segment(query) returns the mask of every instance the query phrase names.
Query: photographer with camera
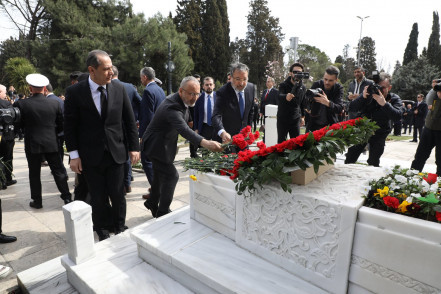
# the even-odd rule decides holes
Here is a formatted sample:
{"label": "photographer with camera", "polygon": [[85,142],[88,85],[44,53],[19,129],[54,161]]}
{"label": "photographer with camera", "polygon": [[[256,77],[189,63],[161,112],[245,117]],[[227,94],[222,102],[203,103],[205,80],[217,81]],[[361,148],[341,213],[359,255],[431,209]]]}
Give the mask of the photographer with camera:
{"label": "photographer with camera", "polygon": [[289,132],[290,138],[294,138],[300,135],[300,127],[305,124],[304,117],[305,117],[304,110],[306,106],[306,101],[304,98],[306,88],[303,84],[303,79],[309,78],[309,73],[305,73],[303,64],[299,63],[295,63],[290,66],[290,73],[288,78],[283,82],[279,86],[277,121],[278,143],[280,143],[286,140]]}
{"label": "photographer with camera", "polygon": [[441,177],[441,79],[432,80],[432,88],[426,96],[426,101],[428,105],[428,112],[426,118],[424,127],[421,134],[420,139],[411,168],[421,171],[430,155],[433,148],[435,147],[435,159],[437,167],[436,174]]}
{"label": "photographer with camera", "polygon": [[[379,167],[380,158],[384,151],[385,141],[392,128],[393,122],[399,120],[402,116],[403,111],[402,102],[399,96],[390,92],[392,87],[390,75],[384,72],[379,74],[375,71],[373,75],[374,84],[365,87],[362,94],[350,103],[349,111],[360,111],[362,115],[374,121],[380,128],[376,130],[375,134],[371,136],[368,142],[370,147],[367,164]],[[355,163],[367,144],[352,145],[347,151],[345,164]]]}
{"label": "photographer with camera", "polygon": [[339,121],[338,117],[343,109],[343,100],[344,88],[337,80],[340,72],[338,68],[334,66],[329,66],[325,71],[323,79],[313,83],[311,89],[306,92],[305,96],[309,104],[310,114],[310,119],[308,123],[308,131],[314,131],[335,123]]}

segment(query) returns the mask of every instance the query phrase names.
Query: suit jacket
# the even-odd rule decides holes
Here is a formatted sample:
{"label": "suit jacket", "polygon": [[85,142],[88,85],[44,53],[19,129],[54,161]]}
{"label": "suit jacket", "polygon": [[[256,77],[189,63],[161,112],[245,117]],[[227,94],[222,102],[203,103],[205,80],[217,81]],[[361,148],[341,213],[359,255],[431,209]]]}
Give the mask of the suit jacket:
{"label": "suit jacket", "polygon": [[119,79],[113,79],[123,84],[124,86],[132,106],[133,111],[135,119],[136,120],[138,120],[138,116],[141,102],[142,98],[141,97],[137,91],[136,87],[133,84],[120,81]]}
{"label": "suit jacket", "polygon": [[[1,139],[2,140],[13,141],[15,138],[14,126],[8,126],[8,128],[4,129],[3,128],[3,133]],[[14,108],[10,101],[2,99],[0,99],[0,109]],[[3,127],[6,127],[8,125],[3,125]]]}
{"label": "suit jacket", "polygon": [[63,130],[63,116],[59,102],[47,98],[42,94],[35,94],[27,99],[21,99],[16,102],[15,106],[20,109],[21,117],[21,121],[20,125],[24,128],[25,140],[25,151],[31,153],[45,153],[58,152],[58,145],[57,134]]}
{"label": "suit jacket", "polygon": [[273,105],[277,105],[278,100],[279,92],[276,88],[273,87],[270,91],[268,95],[265,100],[265,97],[268,91],[268,89],[267,89],[262,92],[260,108],[260,114],[261,112],[264,116],[265,114],[265,106],[269,104]]}
{"label": "suit jacket", "polygon": [[139,151],[139,145],[136,125],[130,102],[124,87],[121,83],[114,81],[107,85],[107,112],[105,121],[103,121],[94,103],[91,92],[88,79],[66,88],[65,111],[65,138],[67,151],[71,151],[78,150],[83,165],[98,166],[102,160],[105,148],[110,152],[115,162],[121,164],[127,160],[128,156],[128,151]]}
{"label": "suit jacket", "polygon": [[[60,98],[54,94],[53,93],[49,95],[48,94],[47,99],[50,99],[58,102],[60,105],[62,111],[63,117],[64,115],[64,101]],[[63,136],[64,134],[64,132],[61,132],[57,135],[59,136]]]}
{"label": "suit jacket", "polygon": [[177,92],[175,94],[168,96],[158,108],[152,120],[148,126],[142,138],[142,150],[145,151],[149,159],[153,159],[170,164],[174,161],[177,151],[177,147],[178,133],[196,146],[199,145],[203,138],[192,130],[187,124],[188,114],[188,110]]}
{"label": "suit jacket", "polygon": [[[202,132],[202,127],[204,122],[205,106],[205,97],[209,95],[208,94],[204,92],[201,95],[196,102],[194,109],[193,125],[193,129],[198,130],[199,134]],[[216,92],[212,92],[210,95],[211,95],[213,99],[212,100],[213,106],[214,106],[216,99]],[[213,113],[212,111],[212,115],[213,117]]]}
{"label": "suit jacket", "polygon": [[413,109],[412,108],[413,111],[418,110],[418,113],[413,115],[414,121],[414,125],[417,127],[423,127],[425,123],[425,121],[428,111],[428,106],[426,102],[422,101],[418,106],[418,102],[415,103]]}
{"label": "suit jacket", "polygon": [[253,116],[254,86],[252,83],[248,83],[244,91],[244,97],[245,105],[243,118],[241,118],[238,99],[236,93],[231,84],[231,82],[229,82],[221,87],[216,93],[217,97],[213,112],[212,122],[216,132],[218,132],[223,129],[232,136],[238,134],[242,128],[252,124]]}
{"label": "suit jacket", "polygon": [[139,138],[142,138],[143,135],[150,122],[152,121],[154,115],[160,104],[164,101],[166,97],[164,92],[155,82],[151,82],[153,83],[148,84],[145,89],[143,93],[142,100],[140,105],[139,120]]}

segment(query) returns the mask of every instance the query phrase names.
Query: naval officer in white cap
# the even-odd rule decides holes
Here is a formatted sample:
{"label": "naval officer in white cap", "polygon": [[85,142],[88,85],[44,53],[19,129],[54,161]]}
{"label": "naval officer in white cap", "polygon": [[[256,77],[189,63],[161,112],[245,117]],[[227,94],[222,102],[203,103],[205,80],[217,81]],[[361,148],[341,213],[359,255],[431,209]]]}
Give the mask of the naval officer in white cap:
{"label": "naval officer in white cap", "polygon": [[41,169],[41,157],[44,155],[52,172],[57,187],[61,194],[60,196],[65,204],[71,202],[71,194],[67,182],[67,176],[62,162],[58,152],[57,136],[63,129],[63,118],[62,111],[58,102],[54,100],[47,99],[44,94],[45,87],[49,84],[49,80],[44,76],[40,74],[28,74],[26,79],[32,94],[30,98],[17,101],[15,106],[19,108],[21,113],[21,127],[24,128],[25,140],[25,151],[28,163],[31,198],[30,207],[37,209],[42,208],[42,191],[40,175]]}

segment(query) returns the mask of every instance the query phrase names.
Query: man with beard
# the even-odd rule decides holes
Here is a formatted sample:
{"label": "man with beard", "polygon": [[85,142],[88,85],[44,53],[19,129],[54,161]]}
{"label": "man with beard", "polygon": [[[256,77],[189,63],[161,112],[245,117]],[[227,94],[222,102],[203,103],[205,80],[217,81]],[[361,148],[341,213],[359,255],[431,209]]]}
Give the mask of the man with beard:
{"label": "man with beard", "polygon": [[323,79],[313,83],[310,89],[322,89],[324,93],[319,93],[314,97],[310,107],[311,113],[308,128],[310,131],[314,131],[338,122],[338,116],[341,112],[343,108],[343,104],[342,99],[344,90],[342,85],[337,82],[339,74],[339,69],[334,66],[329,66],[325,71]]}
{"label": "man with beard", "polygon": [[220,137],[216,133],[213,127],[212,122],[212,117],[214,106],[216,99],[216,94],[214,91],[215,86],[213,77],[205,77],[203,81],[203,87],[204,91],[201,95],[196,102],[194,109],[194,130],[198,133],[203,137],[208,140],[215,140],[220,142]]}
{"label": "man with beard", "polygon": [[187,123],[189,116],[188,111],[188,107],[193,107],[200,94],[200,84],[196,78],[190,76],[183,79],[178,92],[170,96],[161,103],[143,136],[141,150],[146,153],[148,157],[153,162],[153,179],[151,195],[144,203],[145,207],[151,211],[153,217],[160,217],[170,212],[169,208],[172,201],[175,188],[180,176],[173,163],[177,152],[178,133],[196,146],[200,146],[199,145],[212,151],[223,151],[219,142],[207,140],[192,130]]}
{"label": "man with beard", "polygon": [[[360,66],[356,66],[354,69],[354,75],[355,79],[350,82],[348,90],[348,95],[347,97],[348,101],[352,101],[355,99],[359,97],[359,96],[363,91],[365,87],[373,83],[373,82],[365,77],[365,69],[364,69]],[[349,119],[353,119],[359,117],[360,113],[356,112],[349,112]]]}

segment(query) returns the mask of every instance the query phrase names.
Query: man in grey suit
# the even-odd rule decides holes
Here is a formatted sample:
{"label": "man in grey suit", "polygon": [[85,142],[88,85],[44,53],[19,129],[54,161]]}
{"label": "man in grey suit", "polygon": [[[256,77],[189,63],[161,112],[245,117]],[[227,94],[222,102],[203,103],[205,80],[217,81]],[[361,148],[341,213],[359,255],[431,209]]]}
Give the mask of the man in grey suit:
{"label": "man in grey suit", "polygon": [[244,64],[240,63],[236,63],[231,66],[231,82],[229,82],[220,88],[216,93],[217,96],[213,112],[212,122],[217,133],[221,138],[224,143],[231,141],[231,137],[239,133],[241,129],[252,123],[253,117],[254,85],[248,82],[248,78],[249,68]]}
{"label": "man in grey suit", "polygon": [[153,163],[153,179],[151,195],[144,203],[145,207],[152,212],[153,217],[159,217],[168,213],[176,185],[179,179],[179,175],[173,163],[176,155],[178,135],[179,134],[197,146],[199,145],[213,151],[223,151],[219,142],[207,140],[196,133],[187,125],[188,115],[188,107],[194,106],[200,94],[200,85],[196,78],[190,76],[184,78],[181,83],[178,93],[173,94],[165,99],[158,108],[152,120],[149,124],[142,138],[142,143],[141,150],[146,153],[148,157]]}
{"label": "man in grey suit", "polygon": [[63,200],[67,205],[71,200],[71,194],[68,187],[67,180],[67,175],[58,152],[58,147],[57,134],[63,130],[63,117],[60,105],[57,101],[47,99],[44,95],[45,87],[49,84],[49,80],[45,76],[38,74],[30,74],[25,78],[33,95],[29,98],[20,100],[14,105],[20,109],[21,115],[21,126],[24,127],[25,137],[25,151],[29,169],[29,178],[32,201],[30,203],[31,207],[37,209],[42,208],[42,189],[40,176],[41,170],[41,157],[44,155],[52,172],[55,182]]}

